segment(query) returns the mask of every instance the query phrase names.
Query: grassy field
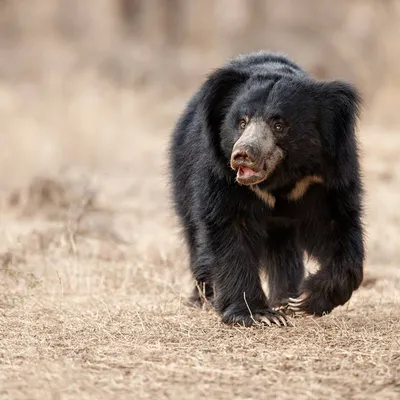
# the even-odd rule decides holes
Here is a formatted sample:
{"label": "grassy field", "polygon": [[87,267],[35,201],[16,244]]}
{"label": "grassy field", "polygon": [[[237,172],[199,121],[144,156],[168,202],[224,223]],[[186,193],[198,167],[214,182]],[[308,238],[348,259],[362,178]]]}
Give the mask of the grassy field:
{"label": "grassy field", "polygon": [[114,88],[90,72],[70,78],[67,86],[57,79],[42,87],[0,87],[1,152],[0,159],[1,209],[0,237],[0,399],[249,399],[268,398],[291,399],[400,399],[400,140],[397,133],[370,126],[361,126],[362,164],[366,187],[366,222],[368,251],[364,283],[348,304],[319,319],[296,319],[294,328],[241,328],[223,326],[215,312],[186,308],[185,301],[191,287],[186,251],[168,198],[166,152],[170,131],[187,97],[137,93],[132,90]]}

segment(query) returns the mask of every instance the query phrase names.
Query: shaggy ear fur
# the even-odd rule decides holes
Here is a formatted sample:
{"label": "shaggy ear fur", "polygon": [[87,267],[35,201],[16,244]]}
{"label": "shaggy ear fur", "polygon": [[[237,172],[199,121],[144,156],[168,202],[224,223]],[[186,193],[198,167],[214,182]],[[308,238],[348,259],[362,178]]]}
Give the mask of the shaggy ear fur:
{"label": "shaggy ear fur", "polygon": [[201,91],[199,104],[201,104],[201,116],[206,125],[202,132],[207,135],[209,147],[216,159],[216,164],[220,174],[225,175],[224,171],[229,164],[229,160],[225,160],[220,143],[221,139],[220,134],[221,127],[227,112],[229,108],[232,104],[238,90],[246,81],[248,77],[247,74],[236,71],[232,69],[224,68],[217,70],[211,74],[203,85]]}
{"label": "shaggy ear fur", "polygon": [[319,128],[323,145],[326,152],[326,174],[327,184],[334,188],[343,188],[358,181],[359,167],[355,131],[362,101],[360,95],[352,85],[341,81],[321,83],[321,103],[322,107],[319,121],[320,125]]}

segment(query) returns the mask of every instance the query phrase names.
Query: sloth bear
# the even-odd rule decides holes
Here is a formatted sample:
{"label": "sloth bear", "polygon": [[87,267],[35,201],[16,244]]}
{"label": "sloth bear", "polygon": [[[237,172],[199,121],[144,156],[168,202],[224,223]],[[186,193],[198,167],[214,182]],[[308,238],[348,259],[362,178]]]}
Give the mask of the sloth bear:
{"label": "sloth bear", "polygon": [[[363,276],[364,248],[362,220],[362,189],[357,142],[355,132],[361,101],[360,95],[351,84],[341,81],[321,81],[314,78],[284,55],[271,52],[258,52],[238,56],[212,72],[188,103],[174,130],[169,150],[173,202],[184,233],[190,256],[190,267],[196,283],[191,301],[199,306],[207,299],[220,314],[224,323],[249,326],[256,322],[281,326],[289,325],[287,315],[322,315],[347,302],[361,283]],[[316,260],[321,268],[315,273],[305,278],[303,259],[306,254]],[[268,278],[268,299],[262,288],[260,274],[264,270]]]}

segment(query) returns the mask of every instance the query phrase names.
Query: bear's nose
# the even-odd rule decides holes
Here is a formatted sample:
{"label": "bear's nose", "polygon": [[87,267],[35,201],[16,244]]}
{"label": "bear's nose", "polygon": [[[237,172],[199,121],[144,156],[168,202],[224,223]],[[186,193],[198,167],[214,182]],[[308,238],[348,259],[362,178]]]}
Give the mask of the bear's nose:
{"label": "bear's nose", "polygon": [[238,164],[253,164],[255,160],[253,156],[248,151],[242,150],[238,150],[233,153],[231,159],[233,163]]}

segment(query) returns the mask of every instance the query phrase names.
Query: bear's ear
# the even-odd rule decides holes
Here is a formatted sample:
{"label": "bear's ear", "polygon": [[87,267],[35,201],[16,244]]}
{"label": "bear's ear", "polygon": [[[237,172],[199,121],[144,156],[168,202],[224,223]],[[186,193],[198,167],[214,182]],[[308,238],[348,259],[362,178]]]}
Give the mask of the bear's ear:
{"label": "bear's ear", "polygon": [[223,119],[227,110],[232,103],[236,92],[240,85],[244,83],[248,78],[246,74],[233,69],[221,68],[211,74],[203,85],[202,90],[202,94],[200,102],[202,104],[203,114],[208,128],[212,131],[219,131]]}
{"label": "bear's ear", "polygon": [[362,102],[361,96],[355,87],[343,81],[322,82],[320,88],[320,103],[322,107],[320,111],[319,128],[321,136],[321,141],[325,150],[327,183],[337,187],[343,187],[358,181],[359,169],[357,142],[355,132],[357,121],[359,115]]}
{"label": "bear's ear", "polygon": [[228,110],[232,104],[239,88],[247,81],[248,77],[245,73],[229,68],[221,68],[213,72],[203,84],[200,93],[200,102],[201,116],[205,129],[203,130],[206,135],[212,150],[219,161],[223,162],[223,156],[220,141],[220,134],[221,126]]}

